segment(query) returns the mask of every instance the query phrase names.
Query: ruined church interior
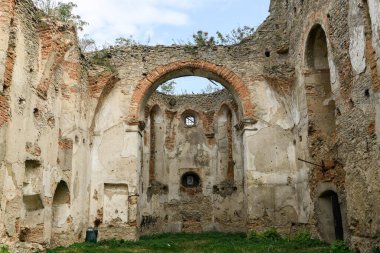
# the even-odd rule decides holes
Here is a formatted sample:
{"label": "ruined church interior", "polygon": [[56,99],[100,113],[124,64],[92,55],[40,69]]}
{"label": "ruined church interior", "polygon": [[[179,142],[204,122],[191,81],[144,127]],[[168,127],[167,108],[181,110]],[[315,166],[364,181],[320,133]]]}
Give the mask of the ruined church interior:
{"label": "ruined church interior", "polygon": [[[380,75],[380,1],[373,0],[271,0],[269,16],[256,30],[252,36],[235,45],[201,47],[176,45],[168,46],[149,46],[139,45],[111,47],[103,64],[90,63],[80,50],[75,28],[57,23],[38,20],[38,11],[30,0],[0,0],[0,242],[22,252],[41,247],[65,246],[84,241],[87,228],[97,227],[99,240],[117,239],[135,240],[144,235],[167,233],[220,231],[225,232],[243,232],[275,228],[281,233],[310,232],[314,237],[330,243],[342,239],[356,252],[367,252],[379,245],[380,225]],[[221,89],[197,94],[166,94],[160,91],[160,85],[177,79],[195,77],[220,84]]]}

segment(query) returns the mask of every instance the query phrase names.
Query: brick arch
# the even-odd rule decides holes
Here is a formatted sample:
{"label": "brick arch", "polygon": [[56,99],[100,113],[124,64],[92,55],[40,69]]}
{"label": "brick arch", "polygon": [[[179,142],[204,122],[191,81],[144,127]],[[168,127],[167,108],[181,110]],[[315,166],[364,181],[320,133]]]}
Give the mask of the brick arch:
{"label": "brick arch", "polygon": [[203,60],[193,60],[189,61],[178,61],[170,63],[166,65],[160,66],[154,69],[143,78],[134,89],[132,96],[128,120],[129,123],[135,123],[142,119],[143,115],[144,107],[149,97],[158,86],[168,80],[185,76],[198,76],[213,79],[221,83],[233,94],[236,101],[240,108],[243,118],[252,118],[254,115],[254,107],[251,101],[248,89],[240,77],[226,67]]}

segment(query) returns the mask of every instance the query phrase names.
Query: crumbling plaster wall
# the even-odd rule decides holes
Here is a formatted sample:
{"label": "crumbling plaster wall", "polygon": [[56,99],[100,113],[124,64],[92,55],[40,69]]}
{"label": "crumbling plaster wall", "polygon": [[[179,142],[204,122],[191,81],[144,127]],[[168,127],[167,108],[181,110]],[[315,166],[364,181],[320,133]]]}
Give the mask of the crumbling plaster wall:
{"label": "crumbling plaster wall", "polygon": [[[238,123],[236,112],[238,108],[231,95],[226,89],[215,93],[180,96],[171,96],[158,93],[152,94],[147,105],[146,114],[151,115],[144,132],[144,161],[142,175],[142,191],[140,211],[142,216],[141,225],[141,233],[164,232],[196,232],[213,230],[232,231],[245,231],[246,216],[245,211],[245,197],[243,191],[243,170],[241,146],[241,133],[231,128]],[[188,172],[196,173],[200,178],[200,185],[196,187],[187,187],[183,185],[182,178]],[[185,126],[185,118],[190,115],[195,117],[195,126]],[[232,113],[230,121],[230,133],[226,130],[228,122],[228,111]],[[230,159],[227,151],[230,146],[232,153]],[[228,171],[231,164],[233,171]]]}
{"label": "crumbling plaster wall", "polygon": [[[26,242],[66,244],[83,239],[84,230],[93,223],[100,223],[100,239],[114,238],[133,239],[138,237],[144,217],[146,180],[148,151],[143,147],[146,136],[143,125],[149,125],[143,112],[148,99],[158,85],[166,80],[184,75],[193,75],[213,78],[225,85],[233,96],[238,107],[236,111],[237,129],[241,133],[243,185],[242,196],[247,228],[259,229],[269,227],[286,229],[311,225],[312,233],[322,236],[318,221],[318,199],[325,190],[337,192],[342,209],[345,237],[353,248],[366,252],[375,245],[379,232],[379,138],[380,102],[379,89],[380,29],[379,4],[377,0],[337,0],[333,1],[293,0],[271,0],[271,14],[252,37],[237,45],[200,48],[185,46],[134,46],[126,48],[115,47],[110,50],[110,62],[115,66],[115,74],[98,66],[82,67],[75,34],[71,28],[40,19],[30,1],[0,0],[0,153],[1,165],[0,180],[1,200],[0,221],[1,241],[19,248],[31,245]],[[332,99],[335,104],[335,134],[326,146],[332,148],[333,156],[329,157],[330,150],[319,151],[310,147],[319,137],[310,136],[310,99],[307,88],[310,71],[305,55],[309,33],[316,24],[320,25],[326,35],[329,71]],[[58,235],[52,240],[52,203],[57,184],[62,180],[67,183],[70,193],[70,200],[65,227],[70,233]],[[297,160],[298,157],[319,164],[323,159],[328,166],[322,169]]]}
{"label": "crumbling plaster wall", "polygon": [[[335,190],[339,195],[343,216],[345,238],[350,241],[353,248],[366,252],[376,243],[375,237],[379,234],[378,208],[378,199],[379,155],[378,137],[376,133],[379,127],[376,119],[379,105],[378,94],[378,54],[374,54],[379,47],[378,38],[378,23],[379,7],[377,1],[353,1],[289,1],[287,8],[290,15],[286,30],[290,37],[299,39],[289,41],[290,46],[289,55],[293,59],[296,70],[296,85],[294,96],[300,117],[297,123],[299,131],[303,137],[308,136],[308,127],[310,119],[307,106],[307,96],[305,92],[305,75],[309,71],[305,59],[305,55],[308,35],[314,25],[321,25],[326,34],[331,87],[335,104],[335,125],[330,126],[336,129],[335,143],[331,152],[335,153],[333,168],[323,172],[316,166],[311,168],[311,197],[314,203],[314,210],[311,216],[311,224],[317,225],[317,213],[315,208],[320,194],[327,190]],[[301,158],[320,164],[320,155],[309,152],[300,152]],[[308,147],[305,142],[301,149],[306,151]],[[320,228],[316,227],[316,233],[320,235]],[[313,140],[309,137],[306,141],[310,144]],[[286,5],[286,1],[277,1],[281,4]]]}
{"label": "crumbling plaster wall", "polygon": [[[342,210],[345,238],[350,241],[352,247],[365,251],[375,244],[375,238],[378,233],[378,184],[378,151],[379,88],[378,68],[379,48],[378,37],[379,24],[378,17],[379,9],[377,1],[313,1],[271,1],[270,15],[253,37],[236,46],[203,48],[171,46],[117,48],[111,49],[112,61],[116,66],[120,80],[101,106],[95,125],[100,137],[104,141],[103,132],[120,123],[118,135],[127,130],[128,141],[123,147],[137,143],[138,149],[133,152],[133,167],[127,167],[137,172],[132,183],[136,194],[141,194],[141,178],[140,155],[145,159],[139,148],[144,136],[135,124],[132,134],[129,130],[131,123],[128,112],[136,110],[133,98],[140,97],[140,105],[144,105],[151,92],[163,81],[180,76],[182,72],[174,68],[171,74],[160,76],[166,69],[190,61],[200,61],[223,66],[238,76],[247,88],[254,110],[251,120],[242,119],[241,126],[243,146],[245,189],[248,228],[259,228],[271,226],[281,228],[310,225],[314,234],[322,236],[318,221],[318,200],[322,193],[328,190],[337,191]],[[329,78],[323,79],[331,84],[331,98],[335,105],[334,113],[335,123],[331,125],[334,134],[329,140],[324,151],[311,148],[313,143],[319,139],[310,135],[310,99],[306,88],[310,71],[305,59],[309,33],[315,25],[320,25],[326,36]],[[231,92],[240,106],[236,90],[227,82],[222,82]],[[300,158],[319,164],[324,160],[326,167],[315,166],[296,160]],[[138,83],[153,87],[145,93],[139,90]],[[201,75],[196,68],[203,69],[201,64],[192,69],[194,75]],[[92,207],[90,220],[96,216],[97,209]],[[151,77],[156,80],[153,84],[149,81]]]}
{"label": "crumbling plaster wall", "polygon": [[[376,67],[375,69],[378,80],[373,80],[375,83],[374,95],[376,103],[376,114],[377,112],[376,121],[376,133],[378,137],[380,133],[380,103],[379,86],[380,80],[379,82],[380,70],[380,15],[380,5],[378,1],[370,0],[368,2],[368,6],[371,24],[372,40],[372,45],[376,53],[376,57],[374,57],[376,60]],[[373,65],[375,62],[370,63]],[[378,139],[378,144],[379,142],[379,137]]]}
{"label": "crumbling plaster wall", "polygon": [[[163,81],[184,75],[196,75],[214,78],[221,82],[230,90],[240,107],[238,111],[243,142],[244,168],[244,193],[248,227],[261,228],[273,226],[288,230],[292,223],[308,223],[311,204],[307,185],[308,177],[308,167],[296,162],[296,146],[294,141],[299,135],[293,131],[297,112],[291,102],[291,91],[294,80],[292,75],[293,71],[288,65],[288,60],[285,56],[287,52],[281,40],[270,48],[272,56],[266,57],[267,42],[277,38],[282,30],[268,20],[252,39],[236,46],[222,46],[206,48],[179,46],[158,46],[154,47],[134,46],[127,48],[113,47],[110,52],[111,61],[115,66],[120,80],[115,83],[114,87],[102,101],[95,119],[94,136],[92,155],[92,180],[90,222],[103,217],[103,184],[113,182],[127,184],[131,195],[139,195],[142,202],[142,171],[141,158],[145,161],[148,154],[141,153],[144,134],[138,127],[137,122],[131,122],[129,112],[134,111],[132,98],[140,97],[139,105],[143,107],[152,91]],[[247,89],[249,99],[253,106],[254,115],[250,118],[244,118],[238,93],[234,86],[201,66],[211,65],[221,66],[237,75],[242,81]],[[198,65],[185,69],[176,69],[175,66],[181,66],[196,60]],[[146,93],[142,93],[138,84],[151,86]],[[158,81],[153,84],[148,83],[151,76],[157,77]],[[136,216],[136,224],[141,224],[141,213]],[[173,69],[160,77],[159,69],[166,73],[166,69]],[[112,142],[112,153],[103,147],[111,145]],[[129,175],[120,181],[119,174]],[[267,33],[267,29],[275,29],[275,33]],[[144,121],[142,112],[139,118]]]}
{"label": "crumbling plaster wall", "polygon": [[[1,131],[2,135],[1,162],[1,242],[19,250],[35,250],[41,245],[66,245],[79,240],[83,237],[87,223],[88,196],[87,189],[89,184],[87,173],[89,147],[87,142],[89,125],[85,118],[87,108],[84,102],[87,96],[86,77],[81,71],[80,55],[75,30],[71,27],[64,26],[41,18],[31,1],[4,1],[0,2],[1,8],[1,47],[0,52],[1,99]],[[61,233],[54,233],[53,222],[54,218],[53,199],[58,183],[62,180],[66,182],[70,191],[70,202],[67,210],[59,226],[63,225]]]}

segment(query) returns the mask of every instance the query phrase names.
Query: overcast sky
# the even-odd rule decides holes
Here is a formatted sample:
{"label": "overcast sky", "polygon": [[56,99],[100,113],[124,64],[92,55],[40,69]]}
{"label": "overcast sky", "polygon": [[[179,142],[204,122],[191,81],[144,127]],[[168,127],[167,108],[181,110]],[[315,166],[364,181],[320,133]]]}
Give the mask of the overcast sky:
{"label": "overcast sky", "polygon": [[[114,44],[115,38],[132,36],[135,40],[143,44],[155,45],[157,44],[170,45],[176,42],[186,42],[192,40],[192,35],[199,30],[207,31],[211,35],[215,35],[217,30],[225,34],[235,28],[245,26],[256,27],[262,23],[268,15],[269,4],[269,0],[60,0],[63,2],[72,2],[76,3],[78,7],[73,12],[81,16],[83,20],[88,22],[89,24],[82,33],[82,36],[87,33],[89,38],[94,38],[99,48],[106,44]],[[179,93],[184,90],[191,92],[198,92],[205,88],[210,82],[203,78],[188,78],[177,79],[176,92]]]}
{"label": "overcast sky", "polygon": [[246,25],[252,27],[256,27],[268,16],[269,0],[63,0],[63,2],[74,2],[79,6],[73,11],[90,24],[85,29],[84,33],[95,39],[99,45],[106,43],[113,44],[116,37],[128,37],[131,35],[138,41],[144,44],[149,40],[151,45],[160,44],[169,45],[176,41],[186,41],[192,39],[192,34],[199,30],[207,31],[213,36],[217,30],[225,34],[235,28]]}

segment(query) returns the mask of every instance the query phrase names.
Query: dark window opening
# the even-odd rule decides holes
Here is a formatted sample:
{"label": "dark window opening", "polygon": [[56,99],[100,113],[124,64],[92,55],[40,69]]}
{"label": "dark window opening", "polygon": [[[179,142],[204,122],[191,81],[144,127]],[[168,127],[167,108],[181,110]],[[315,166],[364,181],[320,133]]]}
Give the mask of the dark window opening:
{"label": "dark window opening", "polygon": [[369,89],[366,89],[365,92],[365,97],[369,98],[370,96],[370,94]]}
{"label": "dark window opening", "polygon": [[182,186],[190,188],[194,188],[199,186],[200,184],[200,179],[198,175],[196,173],[192,172],[186,172],[182,177],[181,182]]}

